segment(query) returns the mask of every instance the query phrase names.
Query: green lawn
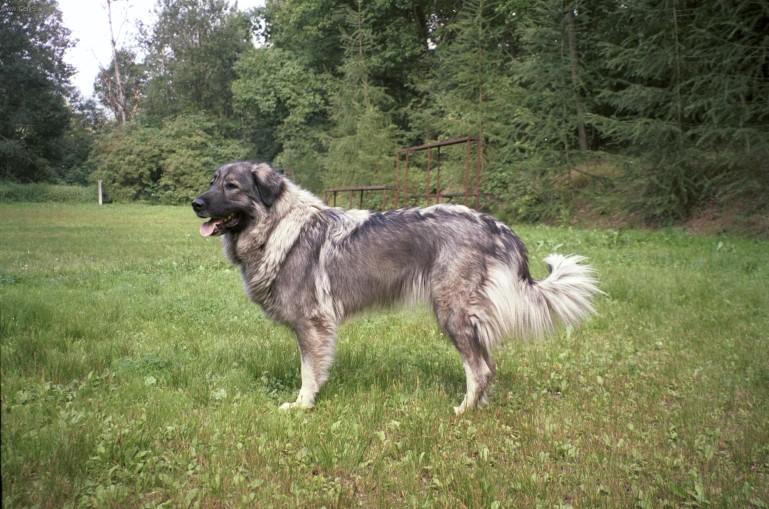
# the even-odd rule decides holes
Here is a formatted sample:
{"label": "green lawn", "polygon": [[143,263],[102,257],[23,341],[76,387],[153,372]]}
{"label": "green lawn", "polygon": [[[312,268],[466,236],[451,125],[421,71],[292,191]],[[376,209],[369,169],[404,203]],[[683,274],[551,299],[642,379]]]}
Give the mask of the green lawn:
{"label": "green lawn", "polygon": [[456,418],[450,408],[462,399],[464,376],[458,357],[425,310],[367,314],[341,328],[337,362],[313,412],[283,413],[276,406],[294,397],[299,385],[299,360],[291,333],[267,320],[243,295],[238,273],[224,261],[218,241],[198,236],[198,221],[187,208],[132,205],[1,204],[0,213],[0,334],[2,362],[2,507],[484,507],[769,507],[769,242],[729,237],[691,236],[678,231],[601,231],[523,226],[516,228],[529,247],[536,277],[545,275],[541,259],[549,252],[586,254],[597,269],[606,295],[598,300],[599,315],[584,325],[543,342],[511,343],[498,354],[498,380],[488,408]]}

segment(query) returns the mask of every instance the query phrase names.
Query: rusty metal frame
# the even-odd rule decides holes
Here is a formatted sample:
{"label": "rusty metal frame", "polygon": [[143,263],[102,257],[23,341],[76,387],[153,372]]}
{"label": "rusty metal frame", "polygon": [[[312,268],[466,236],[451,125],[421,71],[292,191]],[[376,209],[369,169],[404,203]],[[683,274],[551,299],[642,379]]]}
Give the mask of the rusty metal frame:
{"label": "rusty metal frame", "polygon": [[[340,193],[347,193],[347,207],[352,208],[354,200],[354,193],[358,193],[358,207],[363,208],[364,197],[365,193],[383,192],[383,204],[389,203],[391,198],[393,208],[408,206],[413,202],[418,202],[422,197],[427,204],[433,198],[433,203],[438,203],[445,199],[463,198],[464,204],[469,204],[474,196],[474,207],[479,208],[481,192],[480,192],[483,169],[483,144],[480,136],[468,136],[403,148],[396,152],[394,186],[386,185],[353,186],[324,189],[324,201],[332,206],[337,207],[337,198]],[[440,184],[441,178],[440,149],[444,147],[465,144],[465,156],[462,180],[463,193],[443,193]],[[415,153],[427,150],[427,167],[424,178],[424,193],[410,194],[409,185],[410,157]],[[475,147],[475,172],[471,170],[474,143]],[[433,170],[435,170],[435,191],[431,193],[431,184],[433,180]],[[438,155],[437,164],[433,157],[433,149],[437,149]]]}
{"label": "rusty metal frame", "polygon": [[[446,197],[463,196],[465,203],[469,203],[469,198],[474,195],[474,205],[477,209],[480,204],[480,187],[483,170],[482,154],[483,150],[483,144],[480,136],[465,136],[467,137],[456,138],[404,148],[396,152],[395,171],[395,189],[393,207],[398,208],[403,202],[407,205],[414,199],[418,200],[421,196],[417,194],[409,194],[409,159],[412,154],[422,151],[427,151],[427,168],[425,174],[424,201],[429,203],[431,196],[436,204]],[[452,193],[442,193],[440,183],[440,158],[436,169],[435,193],[430,193],[430,185],[432,181],[433,163],[433,149],[437,149],[440,156],[440,148],[460,144],[466,144],[463,177],[464,194]],[[475,144],[475,173],[471,183],[471,172],[472,144]]]}
{"label": "rusty metal frame", "polygon": [[348,192],[348,208],[352,208],[353,198],[353,192],[359,192],[359,207],[362,208],[363,204],[364,193],[369,192],[375,192],[380,191],[385,193],[383,203],[387,203],[388,199],[387,192],[393,190],[398,190],[395,187],[387,185],[372,185],[368,186],[356,186],[324,189],[324,201],[332,206],[337,207],[337,197],[338,193]]}

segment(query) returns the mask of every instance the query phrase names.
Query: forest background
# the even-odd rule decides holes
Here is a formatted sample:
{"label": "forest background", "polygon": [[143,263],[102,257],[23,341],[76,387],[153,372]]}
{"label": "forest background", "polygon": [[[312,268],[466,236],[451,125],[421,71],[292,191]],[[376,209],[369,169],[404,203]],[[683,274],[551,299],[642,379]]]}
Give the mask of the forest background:
{"label": "forest background", "polygon": [[[138,39],[114,50],[111,64],[98,74],[92,98],[83,98],[69,82],[74,71],[62,58],[73,42],[54,0],[9,0],[0,11],[0,196],[46,194],[18,183],[92,184],[100,178],[112,200],[184,204],[205,186],[212,170],[224,161],[247,158],[271,161],[314,193],[334,186],[395,185],[395,154],[400,148],[463,136],[478,136],[483,143],[481,206],[507,220],[610,225],[715,224],[715,228],[767,234],[769,226],[769,72],[769,5],[765,1],[605,0],[495,0],[369,1],[311,0],[268,1],[265,7],[244,12],[224,0],[158,0],[155,23],[140,27]],[[442,180],[425,180],[426,155],[413,156],[410,187],[417,193],[461,192],[465,150],[446,146],[433,161],[442,170]],[[378,207],[389,205],[372,195],[364,205]]]}

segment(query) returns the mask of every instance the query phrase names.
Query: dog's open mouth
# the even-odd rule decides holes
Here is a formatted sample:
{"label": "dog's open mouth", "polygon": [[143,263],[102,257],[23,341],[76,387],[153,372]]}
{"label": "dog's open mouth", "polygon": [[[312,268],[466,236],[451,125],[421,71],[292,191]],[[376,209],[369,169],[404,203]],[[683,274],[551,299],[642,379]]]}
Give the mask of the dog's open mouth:
{"label": "dog's open mouth", "polygon": [[222,218],[213,218],[200,225],[200,234],[205,237],[221,235],[226,231],[235,227],[240,221],[239,217],[236,213],[232,213]]}

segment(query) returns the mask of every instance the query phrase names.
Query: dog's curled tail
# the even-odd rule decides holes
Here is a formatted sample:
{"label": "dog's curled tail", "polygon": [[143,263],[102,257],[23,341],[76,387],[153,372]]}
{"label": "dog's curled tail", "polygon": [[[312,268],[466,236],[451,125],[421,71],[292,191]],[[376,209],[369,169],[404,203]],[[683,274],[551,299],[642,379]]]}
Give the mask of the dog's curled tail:
{"label": "dog's curled tail", "polygon": [[545,258],[550,274],[540,281],[523,278],[513,270],[511,265],[492,267],[488,284],[485,289],[485,296],[491,305],[488,314],[476,313],[487,318],[479,329],[481,340],[487,349],[495,346],[505,335],[525,339],[542,337],[553,332],[558,324],[569,326],[575,325],[594,312],[592,300],[595,294],[602,293],[598,287],[594,269],[584,263],[585,257],[575,255],[567,256],[552,254]]}
{"label": "dog's curled tail", "polygon": [[548,323],[534,324],[534,333],[551,332],[556,321],[568,326],[576,325],[595,311],[592,301],[594,295],[601,292],[598,287],[594,268],[584,263],[585,258],[577,255],[565,256],[557,254],[550,254],[544,260],[548,267],[549,274],[545,279],[532,282],[530,289],[537,294],[534,299],[536,303],[547,308],[539,310],[548,316],[540,317]]}

